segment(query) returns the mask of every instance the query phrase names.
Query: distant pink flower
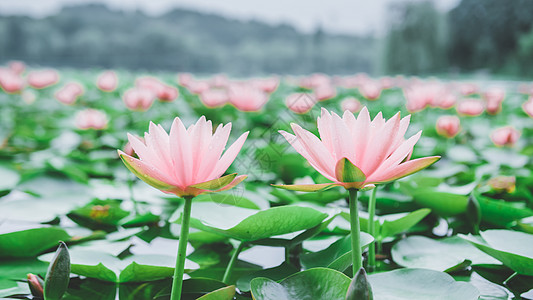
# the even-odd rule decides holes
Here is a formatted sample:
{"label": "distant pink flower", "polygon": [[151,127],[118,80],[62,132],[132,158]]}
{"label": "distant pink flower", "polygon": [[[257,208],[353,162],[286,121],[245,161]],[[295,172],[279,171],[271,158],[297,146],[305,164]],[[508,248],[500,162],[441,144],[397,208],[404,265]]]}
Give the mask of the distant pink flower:
{"label": "distant pink flower", "polygon": [[456,108],[457,112],[461,115],[468,116],[478,116],[482,114],[484,110],[484,105],[482,101],[477,99],[466,99],[457,104]]}
{"label": "distant pink flower", "polygon": [[276,90],[278,86],[280,81],[279,78],[275,77],[269,77],[267,78],[257,78],[252,80],[252,85],[258,89],[261,90],[266,93],[272,93]]}
{"label": "distant pink flower", "polygon": [[224,74],[216,74],[210,81],[210,87],[219,88],[225,88],[229,86],[230,82],[226,75]]}
{"label": "distant pink flower", "polygon": [[188,88],[191,93],[199,95],[210,88],[209,83],[205,81],[195,80],[192,81],[188,83]]}
{"label": "distant pink flower", "polygon": [[162,82],[158,79],[153,77],[141,77],[136,80],[135,85],[140,88],[149,90],[153,92],[159,100],[166,102],[170,102],[176,99],[178,95],[178,91],[177,89]]}
{"label": "distant pink flower", "polygon": [[520,132],[512,127],[508,126],[506,127],[500,128],[493,131],[490,137],[491,137],[492,142],[497,146],[512,146],[517,142],[520,135]]}
{"label": "distant pink flower", "polygon": [[380,83],[373,80],[368,80],[366,81],[360,85],[359,90],[362,96],[369,100],[376,100],[380,97],[382,89]]}
{"label": "distant pink flower", "polygon": [[79,112],[76,116],[76,126],[80,129],[85,130],[90,129],[101,130],[106,128],[108,123],[107,115],[103,112],[99,110],[91,109],[86,109]]}
{"label": "distant pink flower", "polygon": [[33,71],[28,74],[27,79],[28,84],[32,87],[38,89],[42,89],[51,86],[55,84],[59,81],[59,75],[56,70],[48,69],[50,70],[45,70]]}
{"label": "distant pink flower", "polygon": [[313,95],[306,93],[294,93],[287,96],[286,100],[286,104],[289,109],[294,112],[298,114],[304,114],[310,111],[315,104],[316,104],[317,100]]}
{"label": "distant pink flower", "polygon": [[190,83],[194,81],[192,74],[188,73],[179,73],[177,77],[177,80],[178,84],[184,87],[189,88]]}
{"label": "distant pink flower", "polygon": [[486,101],[486,109],[489,114],[496,114],[500,112],[502,108],[502,102],[504,101],[505,95],[505,90],[501,88],[496,87],[492,87],[485,92],[484,91],[483,96]]}
{"label": "distant pink flower", "polygon": [[130,110],[137,111],[144,111],[148,110],[156,99],[156,94],[151,90],[145,88],[135,87],[126,91],[123,96],[123,100],[126,105]]}
{"label": "distant pink flower", "polygon": [[258,111],[262,109],[269,99],[269,95],[262,91],[247,84],[232,84],[229,89],[229,102],[239,110],[247,112]]}
{"label": "distant pink flower", "polygon": [[175,118],[169,134],[161,126],[150,123],[149,132],[145,134],[144,141],[132,135],[128,135],[129,142],[140,159],[134,158],[119,150],[118,152],[127,168],[142,180],[165,193],[174,194],[180,197],[187,196],[195,196],[204,193],[227,190],[235,186],[246,178],[246,175],[237,176],[233,174],[221,177],[235,159],[247,138],[248,132],[241,135],[223,154],[231,129],[231,123],[224,126],[219,125],[213,134],[212,122],[207,120],[202,116],[196,124],[192,125],[187,129],[179,118]]}
{"label": "distant pink flower", "polygon": [[21,92],[24,87],[24,82],[23,78],[19,75],[8,69],[0,69],[0,86],[5,92],[10,94],[14,93],[18,93]]}
{"label": "distant pink flower", "polygon": [[436,129],[438,134],[445,137],[450,138],[451,138],[457,135],[460,130],[460,121],[458,117],[456,116],[452,116],[446,115],[448,116],[443,116],[439,117],[436,123]]}
{"label": "distant pink flower", "polygon": [[307,185],[299,186],[280,186],[288,189],[312,191],[324,189],[337,185],[347,188],[361,189],[375,184],[388,182],[411,174],[429,166],[438,160],[440,156],[427,157],[409,160],[414,146],[420,137],[421,131],[406,140],[404,136],[409,124],[410,116],[400,119],[399,113],[387,121],[382,117],[381,112],[371,121],[368,110],[364,106],[357,119],[350,111],[345,111],[342,118],[334,113],[332,114],[324,109],[317,121],[320,139],[313,134],[303,129],[299,125],[291,124],[295,136],[284,131],[279,131],[295,149],[299,153],[306,158],[310,165],[334,183],[328,184]]}
{"label": "distant pink flower", "polygon": [[118,84],[118,78],[115,72],[110,70],[102,73],[98,76],[97,81],[96,83],[98,88],[102,91],[107,92],[111,92],[115,90],[117,88]]}
{"label": "distant pink flower", "polygon": [[71,82],[66,84],[55,93],[55,95],[56,99],[62,103],[69,105],[73,104],[77,99],[79,96],[83,94],[83,88],[79,83],[73,82]]}
{"label": "distant pink flower", "polygon": [[407,100],[406,107],[409,112],[415,112],[420,111],[429,106],[447,109],[453,106],[456,100],[455,96],[449,92],[445,85],[437,82],[419,82],[413,84],[408,87],[404,88],[404,94]]}
{"label": "distant pink flower", "polygon": [[315,97],[318,101],[322,101],[330,99],[335,97],[337,93],[336,88],[331,84],[324,84],[314,88],[313,93]]}
{"label": "distant pink flower", "polygon": [[459,92],[464,96],[468,96],[474,94],[478,92],[479,88],[476,84],[472,83],[463,83],[459,84]]}
{"label": "distant pink flower", "polygon": [[533,97],[531,98],[529,98],[529,100],[525,102],[522,106],[523,110],[531,117],[533,118]]}
{"label": "distant pink flower", "polygon": [[360,101],[355,98],[351,97],[344,99],[341,103],[341,107],[342,111],[349,111],[353,113],[355,113],[359,112],[362,108]]}
{"label": "distant pink flower", "polygon": [[332,83],[328,75],[317,73],[310,76],[302,78],[299,83],[300,86],[305,88],[312,89],[319,86]]}
{"label": "distant pink flower", "polygon": [[380,84],[383,89],[389,89],[393,87],[394,87],[394,80],[390,77],[383,77],[379,79]]}
{"label": "distant pink flower", "polygon": [[211,108],[222,106],[226,104],[229,100],[228,94],[226,90],[222,89],[210,89],[201,93],[199,97],[201,101],[206,107]]}
{"label": "distant pink flower", "polygon": [[21,61],[10,61],[8,64],[8,68],[15,73],[15,74],[20,75],[25,71],[26,67],[26,65]]}

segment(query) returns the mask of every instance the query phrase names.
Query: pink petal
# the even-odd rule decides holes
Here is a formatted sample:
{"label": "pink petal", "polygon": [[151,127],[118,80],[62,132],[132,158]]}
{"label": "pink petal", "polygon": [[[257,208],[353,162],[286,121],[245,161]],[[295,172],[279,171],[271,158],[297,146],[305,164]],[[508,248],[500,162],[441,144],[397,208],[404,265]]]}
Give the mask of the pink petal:
{"label": "pink petal", "polygon": [[420,131],[414,135],[404,142],[372,173],[369,177],[368,181],[373,181],[376,176],[379,177],[381,172],[382,173],[388,172],[389,169],[394,167],[401,163],[412,151],[414,146],[419,139],[421,135],[422,131]]}
{"label": "pink petal", "polygon": [[168,177],[149,164],[137,159],[130,156],[119,150],[118,151],[119,155],[128,169],[133,173],[139,178],[147,183],[152,186],[160,190],[165,191],[171,190],[174,186],[172,183],[172,179]]}
{"label": "pink petal", "polygon": [[212,126],[211,121],[206,121],[206,119],[203,115],[197,122],[191,132],[190,135],[192,145],[192,149],[194,149],[193,158],[193,180],[196,182],[202,182],[204,178],[200,178],[198,175],[199,173],[202,160],[206,157],[209,145],[211,141],[212,133]]}
{"label": "pink petal", "polygon": [[320,173],[327,178],[333,181],[336,181],[336,178],[332,176],[325,170],[321,169],[313,159],[311,156],[300,142],[296,136],[282,130],[278,132],[283,135],[285,139],[289,142],[294,149],[307,160],[310,165]]}
{"label": "pink petal", "polygon": [[208,151],[205,156],[201,161],[197,177],[201,181],[205,181],[211,179],[213,179],[208,176],[213,173],[213,171],[223,152],[226,146],[231,130],[232,125],[229,123],[224,126],[219,125],[209,141]]}
{"label": "pink petal", "polygon": [[322,142],[326,148],[330,153],[334,153],[334,148],[332,139],[333,135],[333,131],[331,117],[330,113],[323,107],[321,110],[321,117],[317,117],[317,125],[320,138]]}
{"label": "pink petal", "polygon": [[191,143],[187,132],[181,120],[176,116],[172,125],[170,132],[170,150],[172,154],[172,158],[174,163],[174,168],[176,175],[176,177],[180,179],[183,188],[193,183],[192,180],[192,156]]}
{"label": "pink petal", "polygon": [[405,162],[373,179],[370,182],[376,183],[392,181],[409,175],[419,171],[429,166],[439,160],[441,156],[433,156],[431,157],[426,157],[413,160]]}
{"label": "pink petal", "polygon": [[291,126],[301,144],[305,149],[309,157],[305,157],[311,162],[309,158],[319,167],[318,171],[322,170],[326,172],[330,177],[335,178],[334,174],[334,170],[335,162],[330,152],[326,148],[320,140],[313,134],[303,129],[298,125],[293,123]]}
{"label": "pink petal", "polygon": [[392,145],[391,141],[397,135],[400,123],[400,116],[398,112],[394,117],[390,119],[373,135],[371,139],[367,145],[365,152],[368,153],[372,153],[371,159],[367,159],[363,161],[360,167],[366,174],[372,174],[380,164],[382,164],[389,154],[389,150]]}
{"label": "pink petal", "polygon": [[357,118],[356,123],[356,127],[350,128],[354,142],[355,146],[356,158],[355,164],[360,166],[363,161],[366,155],[365,150],[369,138],[370,120],[370,116],[367,108],[363,107]]}
{"label": "pink petal", "polygon": [[346,124],[337,114],[333,113],[332,120],[334,131],[332,134],[333,144],[335,148],[335,155],[334,159],[337,161],[344,157],[348,158],[352,161],[355,161],[355,155],[356,157],[354,142],[351,138],[351,134]]}
{"label": "pink petal", "polygon": [[217,163],[215,168],[209,177],[210,178],[216,178],[221,176],[229,167],[233,162],[240,151],[249,133],[250,132],[245,132],[233,143],[223,155]]}

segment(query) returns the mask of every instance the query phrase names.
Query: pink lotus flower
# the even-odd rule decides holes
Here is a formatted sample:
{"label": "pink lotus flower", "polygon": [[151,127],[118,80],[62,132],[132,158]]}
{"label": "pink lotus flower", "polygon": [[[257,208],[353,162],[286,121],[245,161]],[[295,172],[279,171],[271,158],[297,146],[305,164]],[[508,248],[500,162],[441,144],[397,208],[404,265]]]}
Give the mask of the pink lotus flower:
{"label": "pink lotus flower", "polygon": [[194,81],[192,74],[188,73],[179,73],[177,77],[177,80],[178,84],[184,87],[188,88],[190,84],[190,83]]}
{"label": "pink lotus flower", "polygon": [[322,101],[330,99],[335,97],[337,93],[336,88],[331,84],[324,84],[314,88],[313,94],[318,101]]}
{"label": "pink lotus flower", "polygon": [[463,84],[459,84],[459,89],[460,93],[464,96],[468,96],[477,93],[479,89],[477,85],[473,83],[461,83]]}
{"label": "pink lotus flower", "polygon": [[174,194],[180,197],[189,196],[195,196],[204,193],[228,190],[244,180],[246,176],[238,176],[234,174],[222,176],[234,160],[245,142],[248,132],[243,134],[222,154],[226,145],[231,129],[231,123],[224,126],[220,125],[212,134],[212,124],[202,116],[195,124],[186,129],[182,122],[179,118],[175,118],[169,135],[160,125],[150,123],[149,132],[145,134],[145,142],[134,136],[128,134],[128,139],[139,158],[138,160],[118,150],[120,156],[128,169],[148,184],[166,193]]}
{"label": "pink lotus flower", "polygon": [[382,117],[381,112],[371,121],[368,110],[365,106],[359,114],[357,120],[352,113],[345,111],[342,118],[334,113],[330,114],[326,109],[322,109],[322,113],[317,122],[320,139],[311,133],[303,129],[299,125],[291,124],[295,136],[284,131],[279,131],[295,149],[299,153],[306,158],[309,164],[333,183],[311,185],[285,186],[280,187],[293,190],[312,191],[323,190],[335,186],[343,186],[348,189],[353,188],[357,189],[370,188],[374,184],[388,182],[411,174],[429,166],[438,160],[439,156],[426,157],[413,160],[409,160],[414,146],[420,137],[421,131],[405,141],[404,136],[409,124],[410,116],[400,119],[399,113],[387,121]]}
{"label": "pink lotus flower", "polygon": [[28,84],[32,87],[38,89],[42,89],[50,86],[56,84],[59,80],[59,74],[54,70],[48,69],[50,70],[45,70],[33,71],[28,74],[27,79]]}
{"label": "pink lotus flower", "polygon": [[390,77],[383,77],[379,79],[380,84],[383,89],[389,89],[393,87],[394,87],[394,80]]}
{"label": "pink lotus flower", "polygon": [[461,115],[468,116],[478,116],[482,114],[484,110],[484,105],[482,101],[477,99],[465,99],[456,106],[456,108],[457,112]]}
{"label": "pink lotus flower", "polygon": [[229,102],[238,109],[246,112],[259,111],[266,104],[269,99],[267,94],[247,84],[232,84],[229,89]]}
{"label": "pink lotus flower", "polygon": [[532,97],[522,105],[523,110],[531,117],[533,118],[533,97]]}
{"label": "pink lotus flower", "polygon": [[517,142],[520,135],[520,132],[512,127],[508,126],[506,127],[500,128],[493,131],[490,137],[491,137],[492,142],[497,146],[512,146]]}
{"label": "pink lotus flower", "polygon": [[446,86],[437,82],[430,82],[428,83],[418,82],[404,89],[404,94],[407,100],[406,106],[409,112],[415,112],[423,110],[428,106],[435,107],[439,107],[445,109],[452,107],[455,103],[456,98],[453,94],[449,92]]}
{"label": "pink lotus flower", "polygon": [[194,81],[189,82],[188,87],[189,91],[194,94],[196,94],[198,95],[207,90],[210,88],[209,83],[205,81],[196,80],[192,80]]}
{"label": "pink lotus flower", "polygon": [[123,100],[126,105],[130,110],[137,111],[144,111],[148,110],[156,99],[156,94],[151,90],[144,88],[135,87],[126,91],[123,96]]}
{"label": "pink lotus flower", "polygon": [[359,92],[360,92],[362,96],[369,100],[376,100],[380,97],[382,89],[381,85],[377,82],[372,80],[368,80],[364,82],[363,82],[359,88]]}
{"label": "pink lotus flower", "polygon": [[341,107],[342,111],[349,111],[353,113],[355,113],[359,112],[362,108],[362,106],[360,102],[356,98],[351,97],[344,99],[341,103]]}
{"label": "pink lotus flower", "polygon": [[323,85],[328,84],[331,82],[329,76],[319,73],[315,73],[317,74],[312,74],[311,76],[305,77],[301,79],[299,85],[302,87],[310,89]]}
{"label": "pink lotus flower", "polygon": [[105,113],[99,110],[91,109],[86,109],[79,112],[76,116],[76,126],[80,129],[85,130],[90,129],[101,130],[106,128],[108,123],[107,117]]}
{"label": "pink lotus flower", "polygon": [[506,91],[501,88],[495,87],[493,87],[489,89],[484,93],[483,92],[483,96],[486,101],[486,109],[489,114],[496,114],[500,112],[502,108],[502,103],[505,97],[505,92]]}
{"label": "pink lotus flower", "polygon": [[24,81],[21,76],[8,69],[0,69],[0,86],[5,92],[10,94],[14,93],[18,93],[21,92],[24,87]]}
{"label": "pink lotus flower", "polygon": [[257,78],[252,80],[252,85],[258,89],[261,90],[266,93],[272,93],[276,90],[279,85],[280,80],[276,77],[271,77],[267,78]]}
{"label": "pink lotus flower", "polygon": [[115,90],[117,88],[118,84],[118,78],[115,72],[113,71],[105,71],[98,76],[97,81],[96,83],[98,88],[102,91],[107,92],[111,92]]}
{"label": "pink lotus flower", "polygon": [[460,121],[458,117],[454,116],[442,116],[440,117],[439,117],[436,123],[436,129],[438,134],[445,137],[450,138],[455,137],[458,133],[460,130]]}
{"label": "pink lotus flower", "polygon": [[201,93],[199,97],[201,101],[206,107],[210,108],[219,107],[225,105],[229,100],[228,94],[226,90],[220,89],[210,89]]}
{"label": "pink lotus flower", "polygon": [[8,63],[8,68],[15,73],[15,74],[20,75],[23,73],[26,68],[26,66],[23,62],[19,61],[12,61]]}
{"label": "pink lotus flower", "polygon": [[137,79],[135,85],[140,88],[152,91],[156,95],[159,100],[166,102],[170,102],[176,99],[178,95],[178,90],[171,86],[167,85],[160,81],[156,78],[152,77],[142,77]]}
{"label": "pink lotus flower", "polygon": [[230,82],[226,75],[224,74],[216,74],[210,81],[210,87],[219,88],[225,88],[229,86]]}
{"label": "pink lotus flower", "polygon": [[294,112],[298,114],[304,114],[310,111],[315,104],[316,104],[317,100],[314,96],[307,93],[294,93],[289,95],[286,99],[286,104],[289,109]]}
{"label": "pink lotus flower", "polygon": [[62,103],[69,105],[73,104],[77,99],[79,96],[83,94],[83,87],[78,83],[74,82],[70,82],[65,85],[55,93],[55,95],[56,99]]}

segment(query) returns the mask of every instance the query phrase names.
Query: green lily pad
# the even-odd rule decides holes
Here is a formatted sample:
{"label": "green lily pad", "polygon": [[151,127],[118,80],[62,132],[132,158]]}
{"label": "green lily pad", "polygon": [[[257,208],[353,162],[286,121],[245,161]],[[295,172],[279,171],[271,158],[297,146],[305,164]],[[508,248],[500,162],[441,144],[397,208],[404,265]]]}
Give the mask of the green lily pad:
{"label": "green lily pad", "polygon": [[224,287],[209,293],[197,299],[200,300],[232,300],[234,297],[236,291],[234,285],[230,286]]}
{"label": "green lily pad", "polygon": [[[128,282],[151,281],[171,277],[174,271],[175,257],[162,255],[136,255],[128,257],[122,260],[108,253],[96,251],[76,250],[70,251],[71,259],[71,272],[79,275],[111,282]],[[186,260],[186,269],[196,268],[196,264]],[[52,257],[49,253],[38,258],[44,261],[49,261]]]}
{"label": "green lily pad", "polygon": [[251,281],[251,289],[252,295],[255,300],[281,300],[304,299],[317,299],[340,300],[344,300],[346,296],[348,287],[351,281],[347,276],[340,272],[331,269],[323,268],[316,268],[297,273],[283,280],[279,283],[267,278],[262,277],[256,278]]}
{"label": "green lily pad", "polygon": [[193,204],[191,220],[191,227],[210,232],[217,233],[232,238],[243,241],[251,241],[263,239],[270,237],[308,229],[318,225],[327,217],[327,215],[309,207],[291,206],[283,206],[271,208],[260,211],[232,206],[220,206],[214,203],[200,203]]}
{"label": "green lily pad", "polygon": [[423,268],[441,271],[446,271],[451,270],[462,264],[467,260],[473,264],[498,264],[499,262],[490,256],[477,249],[459,237],[453,237],[436,240],[421,236],[410,236],[400,241],[393,246],[391,252],[394,262],[402,266],[412,268]]}
{"label": "green lily pad", "polygon": [[488,230],[480,233],[480,237],[469,235],[470,236],[460,235],[461,238],[465,239],[482,251],[502,262],[503,264],[519,274],[533,276],[533,234],[524,233],[510,230]]}
{"label": "green lily pad", "polygon": [[4,234],[0,234],[0,258],[10,258],[34,257],[46,250],[57,245],[59,241],[64,241],[70,239],[70,237],[65,230],[55,227],[45,227],[41,228],[37,228],[13,232]]}
{"label": "green lily pad", "polygon": [[15,187],[20,180],[20,175],[16,172],[13,170],[0,166],[0,192],[9,190]]}
{"label": "green lily pad", "polygon": [[429,299],[448,300],[477,300],[480,295],[479,291],[471,284],[464,282],[457,282],[447,273],[424,269],[400,269],[387,272],[369,275],[369,281],[371,285],[375,300],[425,300]]}
{"label": "green lily pad", "polygon": [[467,196],[443,192],[435,191],[431,189],[424,188],[415,191],[411,194],[415,202],[421,206],[429,208],[436,213],[442,216],[451,216],[459,214],[466,212],[468,200]]}

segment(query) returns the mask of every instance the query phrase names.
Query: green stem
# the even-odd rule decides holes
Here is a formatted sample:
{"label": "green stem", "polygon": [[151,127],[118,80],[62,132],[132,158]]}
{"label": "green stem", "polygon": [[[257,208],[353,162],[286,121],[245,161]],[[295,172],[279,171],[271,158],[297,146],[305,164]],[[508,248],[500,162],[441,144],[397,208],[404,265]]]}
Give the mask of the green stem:
{"label": "green stem", "polygon": [[240,241],[238,246],[233,253],[228,265],[223,276],[222,282],[229,284],[229,278],[230,280],[232,274],[233,268],[237,260],[238,256],[242,250],[244,246],[244,242]]}
{"label": "green stem", "polygon": [[353,276],[357,273],[362,266],[362,253],[360,245],[360,228],[358,211],[357,198],[357,189],[348,189],[349,193],[350,220],[351,232],[352,255],[353,269]]}
{"label": "green stem", "polygon": [[376,264],[376,247],[375,242],[376,238],[375,227],[375,223],[374,218],[375,220],[376,200],[376,196],[377,186],[372,191],[369,201],[369,206],[368,210],[369,214],[368,227],[369,234],[373,236],[374,240],[369,246],[368,261],[368,265],[369,271],[373,271]]}
{"label": "green stem", "polygon": [[171,300],[180,300],[183,280],[184,269],[185,261],[188,239],[190,218],[192,206],[192,195],[183,197],[185,201],[184,208],[182,216],[181,229],[179,240],[178,250],[175,270],[173,280],[171,295]]}

